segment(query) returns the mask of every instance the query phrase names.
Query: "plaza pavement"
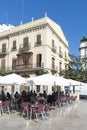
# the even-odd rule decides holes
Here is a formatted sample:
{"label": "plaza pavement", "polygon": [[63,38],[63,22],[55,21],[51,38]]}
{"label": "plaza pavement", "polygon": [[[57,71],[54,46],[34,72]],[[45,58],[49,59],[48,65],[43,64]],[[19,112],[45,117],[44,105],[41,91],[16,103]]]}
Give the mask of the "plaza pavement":
{"label": "plaza pavement", "polygon": [[81,101],[76,101],[72,103],[69,105],[65,106],[61,108],[56,108],[58,109],[52,110],[50,111],[49,114],[48,118],[44,119],[45,120],[39,119],[38,121],[32,120],[27,119],[23,117],[22,116],[20,113],[13,110],[12,111],[10,115],[8,114],[4,114],[4,115],[0,117],[0,130],[87,130],[87,100],[79,100]]}

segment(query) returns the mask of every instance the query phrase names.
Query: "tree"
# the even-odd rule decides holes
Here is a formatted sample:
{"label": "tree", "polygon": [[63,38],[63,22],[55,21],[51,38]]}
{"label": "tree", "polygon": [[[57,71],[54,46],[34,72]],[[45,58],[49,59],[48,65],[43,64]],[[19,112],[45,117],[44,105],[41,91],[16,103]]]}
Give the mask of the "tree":
{"label": "tree", "polygon": [[5,76],[6,74],[6,72],[4,68],[1,68],[0,71],[0,76]]}
{"label": "tree", "polygon": [[65,78],[69,79],[67,78],[79,81],[83,81],[83,77],[84,73],[83,75],[84,71],[82,67],[82,63],[80,61],[80,57],[79,57],[72,55],[71,56],[71,60],[69,64],[67,64],[67,69],[65,70],[63,70],[62,74]]}
{"label": "tree", "polygon": [[48,70],[43,70],[45,69],[39,71],[35,74],[40,75],[49,73]]}

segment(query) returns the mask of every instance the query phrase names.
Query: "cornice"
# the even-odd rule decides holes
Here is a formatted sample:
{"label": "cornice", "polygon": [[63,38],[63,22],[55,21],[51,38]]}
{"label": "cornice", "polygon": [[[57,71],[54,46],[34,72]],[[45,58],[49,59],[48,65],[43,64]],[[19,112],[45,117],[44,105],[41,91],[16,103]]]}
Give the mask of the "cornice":
{"label": "cornice", "polygon": [[22,30],[22,28],[19,29],[21,30],[13,32],[9,31],[10,32],[6,35],[0,36],[0,40],[10,37],[12,37],[20,35],[27,33],[29,33],[40,30],[44,29],[46,26],[46,24],[41,24],[43,25],[40,25],[33,27],[28,28],[27,26],[27,28]]}

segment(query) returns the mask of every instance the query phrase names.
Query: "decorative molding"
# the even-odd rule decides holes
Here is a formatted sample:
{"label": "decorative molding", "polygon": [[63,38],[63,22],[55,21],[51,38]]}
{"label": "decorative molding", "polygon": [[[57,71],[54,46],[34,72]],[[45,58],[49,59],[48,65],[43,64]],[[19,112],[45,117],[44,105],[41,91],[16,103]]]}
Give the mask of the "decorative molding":
{"label": "decorative molding", "polygon": [[[26,29],[22,30],[22,29],[16,32],[12,32],[11,34],[11,31],[8,35],[8,36],[9,37],[13,37],[19,35],[32,32],[44,29],[44,27],[45,29],[47,24],[43,24],[41,25],[29,28],[27,27]],[[5,39],[3,38],[6,37],[7,37],[7,36],[2,36],[1,38]]]}

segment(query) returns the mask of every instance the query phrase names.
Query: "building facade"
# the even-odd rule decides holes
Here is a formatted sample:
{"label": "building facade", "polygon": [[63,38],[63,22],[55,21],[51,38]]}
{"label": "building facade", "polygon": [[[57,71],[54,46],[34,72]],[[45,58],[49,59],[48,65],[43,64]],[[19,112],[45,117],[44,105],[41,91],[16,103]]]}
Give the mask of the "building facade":
{"label": "building facade", "polygon": [[15,72],[23,76],[31,77],[37,75],[39,71],[44,70],[48,71],[48,72],[56,75],[59,76],[62,70],[66,69],[66,65],[68,64],[70,60],[69,53],[69,48],[68,43],[62,31],[61,27],[49,18],[47,17],[45,17],[38,20],[34,20],[26,24],[23,24],[13,28],[6,31],[0,32],[0,66],[1,68],[5,68],[7,74]]}
{"label": "building facade", "polygon": [[80,54],[80,58],[82,65],[83,69],[87,70],[87,38],[83,37],[83,39],[81,39],[80,44],[80,49],[79,47]]}

